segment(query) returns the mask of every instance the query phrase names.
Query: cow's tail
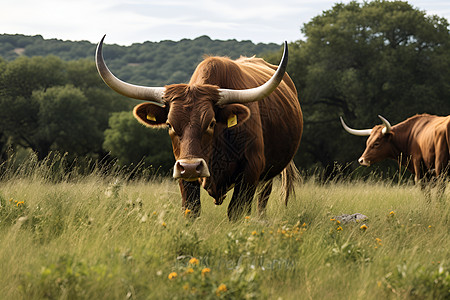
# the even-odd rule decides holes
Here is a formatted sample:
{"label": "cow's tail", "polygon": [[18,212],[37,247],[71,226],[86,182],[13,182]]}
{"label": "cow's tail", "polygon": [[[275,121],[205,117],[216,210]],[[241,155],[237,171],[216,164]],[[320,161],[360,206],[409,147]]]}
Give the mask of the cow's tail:
{"label": "cow's tail", "polygon": [[294,184],[294,183],[299,181],[300,179],[300,174],[293,161],[291,160],[289,164],[286,167],[281,173],[281,183],[282,195],[284,199],[285,205],[287,206],[288,201],[290,194],[295,195]]}

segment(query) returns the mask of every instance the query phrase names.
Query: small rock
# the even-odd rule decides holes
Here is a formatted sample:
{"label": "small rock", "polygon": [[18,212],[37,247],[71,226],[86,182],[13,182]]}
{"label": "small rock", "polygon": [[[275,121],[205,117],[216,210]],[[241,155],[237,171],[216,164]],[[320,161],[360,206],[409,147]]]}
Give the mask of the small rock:
{"label": "small rock", "polygon": [[344,214],[339,216],[333,217],[337,220],[338,220],[344,224],[351,222],[357,223],[368,219],[368,217],[364,215],[359,213],[355,213],[355,214],[348,215],[350,214]]}

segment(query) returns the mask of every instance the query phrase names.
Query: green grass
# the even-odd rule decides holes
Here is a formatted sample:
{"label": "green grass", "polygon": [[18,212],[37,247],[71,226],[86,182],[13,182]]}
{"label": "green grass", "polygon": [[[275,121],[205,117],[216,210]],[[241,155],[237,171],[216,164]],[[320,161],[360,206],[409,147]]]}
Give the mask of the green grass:
{"label": "green grass", "polygon": [[[399,185],[373,180],[320,184],[311,179],[297,186],[295,199],[291,197],[287,209],[282,202],[278,182],[269,201],[267,216],[263,219],[257,218],[255,213],[239,222],[231,224],[226,217],[227,199],[222,206],[215,206],[212,199],[202,192],[202,216],[194,221],[184,217],[177,183],[171,180],[145,180],[125,181],[119,174],[104,176],[99,172],[84,176],[61,176],[56,183],[45,166],[37,165],[25,174],[20,172],[4,176],[0,188],[0,299],[214,299],[218,298],[318,299],[332,298],[351,299],[448,299],[450,295],[450,215],[449,190],[442,201],[434,200],[428,204],[419,189],[411,185]],[[366,230],[360,228],[363,223],[337,224],[332,217],[345,213],[362,213],[369,217]]]}

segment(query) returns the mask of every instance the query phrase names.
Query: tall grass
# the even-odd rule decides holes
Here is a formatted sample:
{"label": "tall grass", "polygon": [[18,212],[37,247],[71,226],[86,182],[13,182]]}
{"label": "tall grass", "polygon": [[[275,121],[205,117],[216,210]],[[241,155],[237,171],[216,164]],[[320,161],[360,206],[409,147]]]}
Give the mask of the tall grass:
{"label": "tall grass", "polygon": [[[442,200],[434,199],[429,204],[419,189],[412,185],[375,180],[344,180],[319,183],[312,177],[296,187],[296,195],[285,208],[281,200],[278,181],[269,201],[267,215],[259,219],[255,213],[239,222],[230,223],[226,216],[227,199],[222,206],[215,206],[206,193],[202,192],[202,213],[200,219],[190,220],[188,212],[183,212],[177,183],[169,179],[153,177],[149,180],[143,176],[130,180],[120,168],[95,166],[88,172],[71,173],[61,170],[61,158],[41,162],[30,160],[20,166],[3,169],[0,191],[0,299],[147,299],[224,298],[229,299],[252,298],[289,299],[360,298],[446,299],[450,297],[449,259],[450,255],[450,212],[447,192]],[[369,219],[359,223],[341,224],[334,216],[361,212]]]}

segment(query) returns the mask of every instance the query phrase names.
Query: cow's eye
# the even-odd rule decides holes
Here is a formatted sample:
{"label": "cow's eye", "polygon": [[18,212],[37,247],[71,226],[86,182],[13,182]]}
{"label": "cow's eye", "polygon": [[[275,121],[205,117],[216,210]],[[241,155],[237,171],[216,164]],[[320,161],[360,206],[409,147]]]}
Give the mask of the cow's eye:
{"label": "cow's eye", "polygon": [[375,147],[377,147],[381,144],[379,142],[375,142],[373,145]]}
{"label": "cow's eye", "polygon": [[215,120],[212,120],[208,127],[208,129],[214,129],[214,128],[216,124]]}
{"label": "cow's eye", "polygon": [[172,126],[169,122],[168,122],[166,122],[166,124],[169,130],[174,128]]}

